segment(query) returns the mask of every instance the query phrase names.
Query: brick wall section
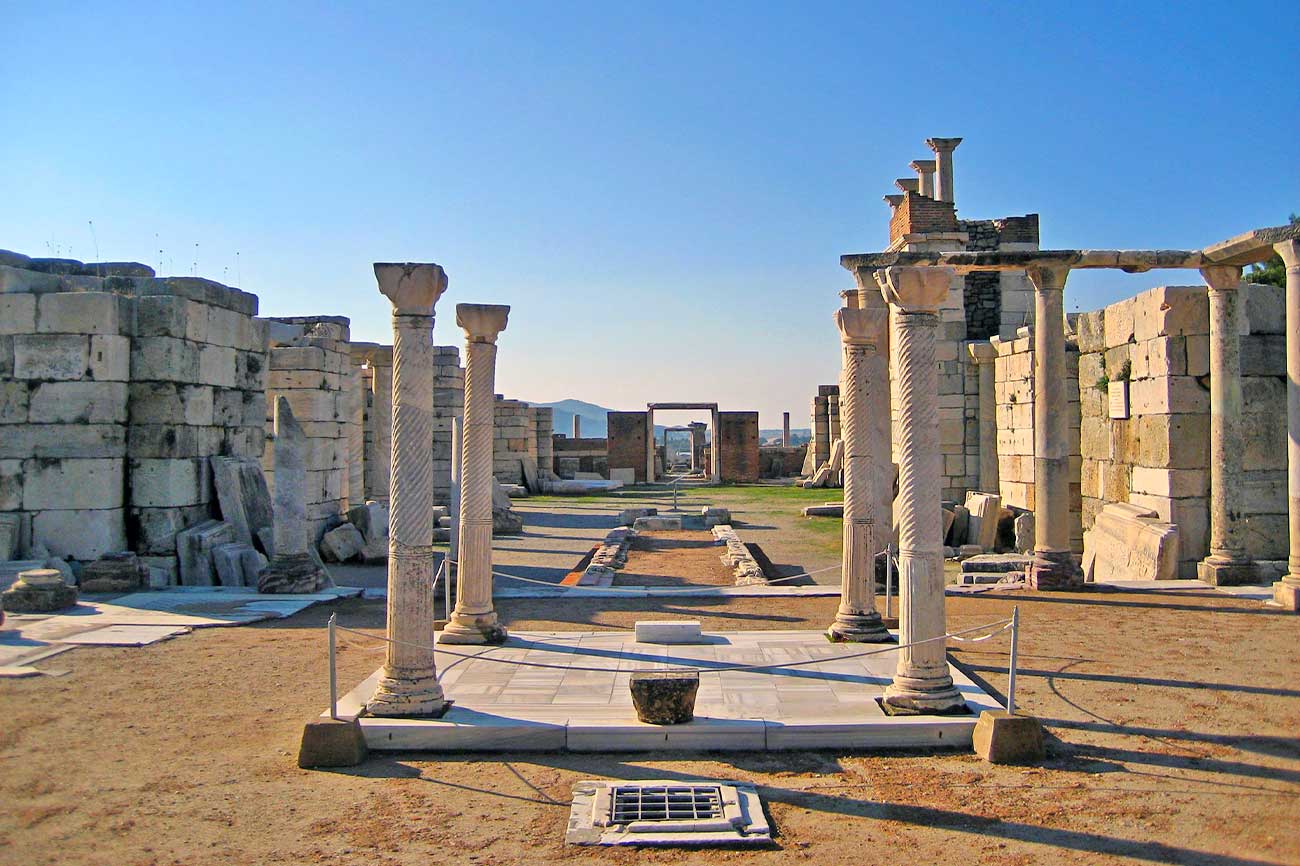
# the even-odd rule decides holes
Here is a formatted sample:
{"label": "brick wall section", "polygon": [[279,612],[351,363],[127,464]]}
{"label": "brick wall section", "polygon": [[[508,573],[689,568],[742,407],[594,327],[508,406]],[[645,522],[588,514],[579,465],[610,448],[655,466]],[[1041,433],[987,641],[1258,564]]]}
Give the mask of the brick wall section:
{"label": "brick wall section", "polygon": [[[997,352],[995,362],[995,385],[999,490],[1003,504],[1032,511],[1036,507],[1034,457],[1034,406],[1035,396],[1032,335],[1009,340],[995,338],[991,341]],[[1082,552],[1081,506],[1079,477],[1081,460],[1079,454],[1080,431],[1079,376],[1079,356],[1077,343],[1067,340],[1065,361],[1067,374],[1066,392],[1069,397],[1067,435],[1072,447],[1070,453],[1070,534],[1072,551]]]}
{"label": "brick wall section", "polygon": [[609,468],[631,468],[635,470],[635,479],[637,483],[645,483],[647,446],[646,435],[646,412],[628,412],[610,411],[607,416],[607,451]]}
{"label": "brick wall section", "polygon": [[893,212],[890,223],[890,235],[891,243],[905,235],[932,232],[957,232],[957,223],[954,203],[938,201],[912,192],[906,192],[899,205]]}
{"label": "brick wall section", "polygon": [[[1208,554],[1209,417],[1208,298],[1204,286],[1160,287],[1079,317],[1083,527],[1090,528],[1097,512],[1106,504],[1125,501],[1147,507],[1180,527],[1180,577],[1195,577],[1195,563]],[[1247,552],[1256,559],[1274,560],[1286,557],[1286,445],[1283,290],[1272,286],[1249,286],[1245,313],[1251,332],[1241,338],[1243,387],[1244,473],[1240,504],[1246,524]],[[1110,419],[1107,394],[1096,386],[1103,377],[1117,381],[1126,362],[1129,367],[1130,418]]]}
{"label": "brick wall section", "polygon": [[[350,442],[354,420],[353,397],[344,389],[353,372],[348,319],[339,317],[271,319],[272,342],[265,400],[265,430],[273,434],[274,408],[278,397],[285,396],[306,437],[307,517],[317,537],[342,521],[349,505],[349,476]],[[266,449],[262,463],[269,488],[274,489],[274,449]]]}
{"label": "brick wall section", "polygon": [[760,476],[759,441],[759,417],[757,412],[724,411],[718,413],[718,443],[721,459],[721,481],[726,482],[756,482]]}

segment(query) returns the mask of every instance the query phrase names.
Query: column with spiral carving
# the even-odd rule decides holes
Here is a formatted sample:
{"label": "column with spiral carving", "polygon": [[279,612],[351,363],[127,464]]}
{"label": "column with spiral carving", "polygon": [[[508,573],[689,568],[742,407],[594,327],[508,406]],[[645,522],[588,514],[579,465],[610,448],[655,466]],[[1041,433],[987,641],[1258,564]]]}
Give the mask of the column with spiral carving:
{"label": "column with spiral carving", "polygon": [[443,715],[449,705],[437,680],[434,650],[433,565],[432,526],[433,476],[432,423],[434,306],[448,284],[443,268],[435,264],[374,264],[379,289],[393,304],[393,352],[391,458],[389,485],[390,518],[387,617],[388,643],[385,664],[376,690],[366,709],[375,716]]}
{"label": "column with spiral carving", "polygon": [[870,394],[888,386],[887,361],[881,350],[889,312],[885,308],[863,309],[844,307],[834,313],[842,344],[842,370],[840,380],[841,435],[844,443],[844,482],[843,541],[840,606],[827,634],[832,640],[855,642],[883,642],[892,639],[874,605],[876,552],[884,548],[890,528],[879,521],[876,482],[888,444],[872,440],[871,433],[879,428],[868,419]]}
{"label": "column with spiral carving", "polygon": [[[942,541],[942,472],[938,425],[938,378],[935,346],[939,307],[948,292],[952,276],[951,269],[931,267],[891,267],[875,273],[883,294],[892,307],[900,421],[898,429],[899,494],[897,503],[899,535],[900,644],[936,639],[946,633]],[[931,714],[963,711],[964,703],[950,676],[944,641],[933,641],[899,649],[896,673],[882,700],[883,709],[889,714]]]}
{"label": "column with spiral carving", "polygon": [[492,522],[493,441],[496,341],[499,333],[506,328],[510,307],[505,305],[457,304],[457,322],[466,333],[464,420],[462,434],[461,483],[456,606],[445,629],[440,633],[439,642],[450,644],[475,644],[500,643],[508,637],[506,630],[499,622],[492,602]]}

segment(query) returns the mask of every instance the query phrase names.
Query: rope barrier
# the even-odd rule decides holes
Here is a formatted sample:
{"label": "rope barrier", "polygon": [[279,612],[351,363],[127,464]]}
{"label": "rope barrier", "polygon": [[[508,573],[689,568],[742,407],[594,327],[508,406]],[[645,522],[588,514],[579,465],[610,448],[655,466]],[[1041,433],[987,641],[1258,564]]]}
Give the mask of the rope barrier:
{"label": "rope barrier", "polygon": [[[772,670],[844,661],[891,652],[953,638],[961,640],[959,636],[982,630],[999,626],[995,631],[980,638],[968,639],[968,643],[985,640],[1010,627],[1013,618],[1008,618],[935,637],[902,644],[891,644],[862,652],[790,662],[747,665],[729,665],[704,669],[694,666],[680,664],[669,666],[675,669],[712,673],[757,670]],[[563,665],[501,658],[488,655],[495,647],[478,654],[461,653],[438,646],[430,646],[376,635],[339,625],[333,625],[337,629],[383,643],[390,643],[427,650],[452,657],[528,667],[583,672],[619,673],[617,668]]]}

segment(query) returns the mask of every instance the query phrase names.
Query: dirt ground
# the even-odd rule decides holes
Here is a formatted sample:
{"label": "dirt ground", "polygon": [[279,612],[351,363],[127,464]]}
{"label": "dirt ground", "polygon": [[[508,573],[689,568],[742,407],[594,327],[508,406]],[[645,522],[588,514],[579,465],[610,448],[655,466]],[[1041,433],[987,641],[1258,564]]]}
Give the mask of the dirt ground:
{"label": "dirt ground", "polygon": [[720,555],[724,550],[710,532],[699,530],[639,532],[629,547],[627,562],[617,575],[615,584],[655,586],[734,585],[735,577],[731,568],[721,562]]}
{"label": "dirt ground", "polygon": [[[184,864],[673,863],[977,863],[1004,864],[1133,862],[1199,864],[1300,863],[1300,621],[1224,595],[1203,592],[1041,594],[1010,593],[948,599],[950,629],[1003,618],[1019,603],[1023,621],[1018,703],[1047,724],[1051,757],[1043,768],[997,767],[958,752],[916,755],[803,752],[754,754],[378,754],[358,769],[301,771],[295,761],[301,726],[326,703],[325,607],[257,626],[201,631],[144,649],[81,648],[47,662],[70,675],[0,682],[0,864]],[[756,782],[778,835],[771,849],[692,851],[567,848],[563,843],[571,784],[580,778],[723,777]],[[700,618],[707,629],[822,628],[832,617],[836,599],[673,599],[659,600],[515,600],[499,604],[504,619],[515,629],[624,629],[646,614]],[[994,689],[1005,689],[1006,643],[992,641],[953,651],[953,657]],[[379,666],[382,653],[363,638],[351,637],[340,648],[340,683],[348,688]],[[342,623],[380,631],[383,603],[353,600],[336,605]]]}

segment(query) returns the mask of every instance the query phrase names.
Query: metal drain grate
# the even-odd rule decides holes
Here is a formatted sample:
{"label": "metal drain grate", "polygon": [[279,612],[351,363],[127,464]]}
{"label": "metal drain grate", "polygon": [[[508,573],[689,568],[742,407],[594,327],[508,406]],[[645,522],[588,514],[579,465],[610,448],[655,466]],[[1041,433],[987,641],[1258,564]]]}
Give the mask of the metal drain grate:
{"label": "metal drain grate", "polygon": [[610,820],[611,824],[625,824],[644,821],[686,821],[719,819],[723,817],[722,797],[719,786],[673,785],[669,786],[618,786],[613,789]]}

